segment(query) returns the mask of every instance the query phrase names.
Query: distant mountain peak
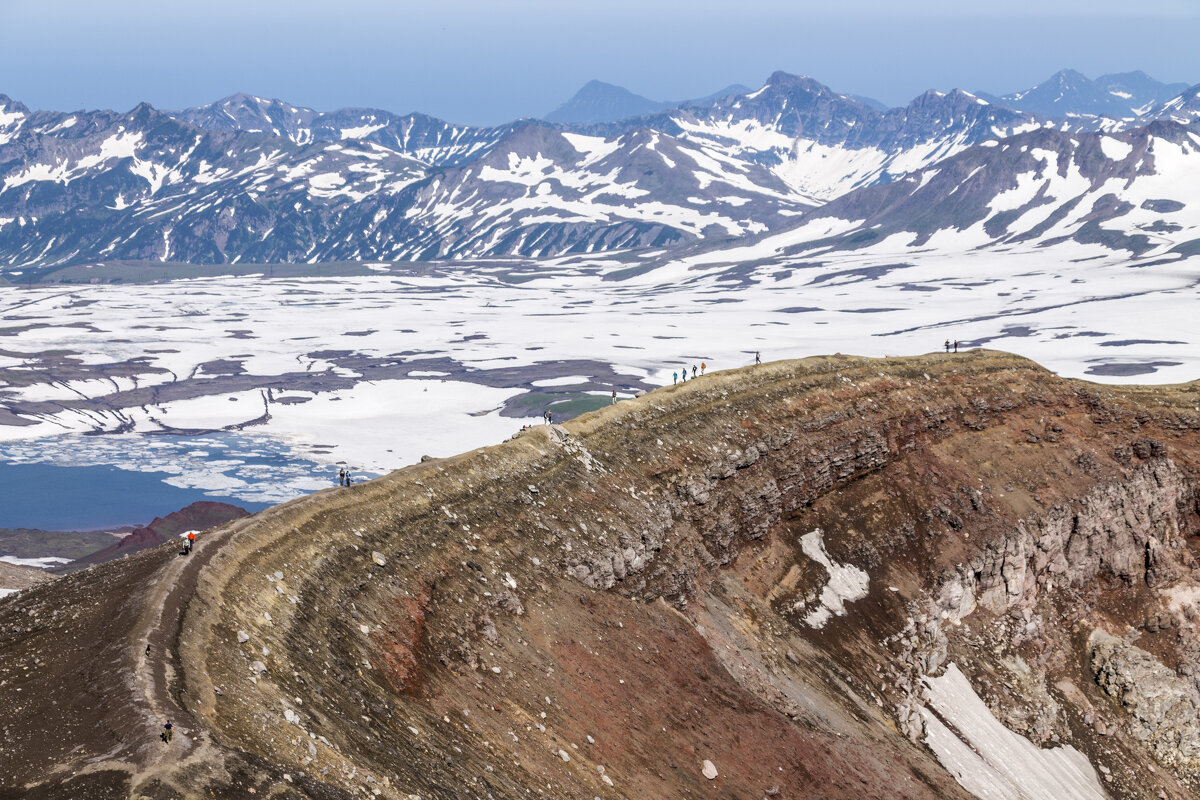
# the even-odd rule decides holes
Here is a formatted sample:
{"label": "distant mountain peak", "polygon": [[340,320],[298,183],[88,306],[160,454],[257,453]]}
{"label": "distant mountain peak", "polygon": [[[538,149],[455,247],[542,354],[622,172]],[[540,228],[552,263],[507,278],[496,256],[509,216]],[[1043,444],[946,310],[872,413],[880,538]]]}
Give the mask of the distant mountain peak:
{"label": "distant mountain peak", "polygon": [[11,112],[29,113],[29,109],[22,103],[13,99],[5,94],[0,94],[0,109]]}
{"label": "distant mountain peak", "polygon": [[1090,83],[1091,79],[1079,71],[1069,68],[1065,68],[1053,74],[1047,82],[1068,83],[1074,84],[1083,83]]}
{"label": "distant mountain peak", "polygon": [[591,79],[585,83],[581,89],[576,93],[575,97],[585,96],[596,93],[603,93],[615,90],[621,92],[632,94],[632,93],[620,86],[597,79]]}
{"label": "distant mountain peak", "polygon": [[765,85],[769,87],[790,88],[799,88],[803,90],[834,94],[827,86],[808,75],[799,75],[781,71],[775,71],[768,78]]}
{"label": "distant mountain peak", "polygon": [[621,86],[594,79],[584,84],[569,101],[543,117],[545,121],[562,124],[601,124],[639,117],[673,108],[696,105],[705,106],[732,96],[738,96],[750,92],[750,88],[737,84],[732,84],[716,92],[703,97],[674,101],[656,101],[637,94]]}
{"label": "distant mountain peak", "polygon": [[1155,79],[1145,72],[1141,70],[1134,70],[1129,72],[1105,74],[1096,79],[1099,82],[1104,82],[1120,80],[1127,80],[1148,81],[1155,82]]}
{"label": "distant mountain peak", "polygon": [[589,81],[564,104],[545,116],[546,121],[569,124],[586,124],[610,122],[625,118],[634,117],[664,109],[668,104],[646,98],[616,85],[593,79]]}

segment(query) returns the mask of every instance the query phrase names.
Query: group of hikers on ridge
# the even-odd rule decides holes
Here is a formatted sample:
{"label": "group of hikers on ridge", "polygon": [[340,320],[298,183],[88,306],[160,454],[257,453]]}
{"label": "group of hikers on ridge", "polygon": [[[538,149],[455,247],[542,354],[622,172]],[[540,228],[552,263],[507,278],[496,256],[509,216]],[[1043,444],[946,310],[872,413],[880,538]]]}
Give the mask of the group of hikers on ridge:
{"label": "group of hikers on ridge", "polygon": [[[686,365],[679,371],[672,372],[673,385],[677,385],[680,381],[685,382],[688,380],[688,368]],[[691,367],[691,378],[694,379],[705,374],[707,364],[702,361],[699,365],[693,364]],[[754,356],[754,361],[755,365],[761,364],[761,355],[760,351],[755,351]],[[614,394],[614,403],[615,401],[615,392]]]}
{"label": "group of hikers on ridge", "polygon": [[[703,361],[690,366],[691,378],[695,379],[705,374],[707,369],[707,363]],[[672,373],[673,384],[678,384],[681,380],[685,382],[689,379],[689,367],[685,365],[681,369]],[[542,412],[543,423],[547,425],[553,425],[553,410],[548,408]],[[615,405],[619,400],[617,389],[611,389],[610,404]],[[761,351],[754,351],[754,364],[761,365]],[[521,430],[523,432],[530,429],[531,425],[522,425]],[[643,394],[639,390],[636,395]]]}
{"label": "group of hikers on ridge", "polygon": [[350,486],[352,483],[352,475],[351,471],[345,468],[341,468],[338,474],[339,486]]}
{"label": "group of hikers on ridge", "polygon": [[[681,371],[672,373],[673,385],[679,383],[681,378],[685,383],[688,379],[688,369],[685,364]],[[704,374],[707,366],[705,362],[701,362],[699,366],[693,364],[691,368],[691,377],[694,379]]]}

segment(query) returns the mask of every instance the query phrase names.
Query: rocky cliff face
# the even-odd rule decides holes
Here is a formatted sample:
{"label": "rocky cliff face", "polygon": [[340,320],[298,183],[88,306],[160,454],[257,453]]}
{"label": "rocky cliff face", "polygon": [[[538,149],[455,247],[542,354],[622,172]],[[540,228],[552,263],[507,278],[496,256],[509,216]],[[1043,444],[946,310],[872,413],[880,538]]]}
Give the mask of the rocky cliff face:
{"label": "rocky cliff face", "polygon": [[[190,560],[158,548],[0,601],[0,784],[25,792],[112,791],[118,796],[426,797],[972,797],[1190,797],[1194,792],[1200,650],[1194,628],[1200,585],[1196,562],[1200,386],[1108,390],[1061,380],[1014,356],[980,353],[884,361],[835,357],[718,373],[453,459],[430,461],[353,488],[322,492],[206,533]],[[46,733],[44,714],[53,691],[64,736]],[[102,660],[105,669],[85,688],[69,677]],[[167,717],[177,725],[170,745],[155,739]]]}

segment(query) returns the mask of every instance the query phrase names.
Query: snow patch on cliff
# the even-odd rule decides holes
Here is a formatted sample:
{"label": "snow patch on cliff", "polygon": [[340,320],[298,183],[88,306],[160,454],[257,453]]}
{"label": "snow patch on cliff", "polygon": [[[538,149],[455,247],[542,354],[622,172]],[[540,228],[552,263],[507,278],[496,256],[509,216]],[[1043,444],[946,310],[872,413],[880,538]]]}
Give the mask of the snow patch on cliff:
{"label": "snow patch on cliff", "polygon": [[822,590],[819,600],[821,605],[805,615],[804,622],[811,627],[822,629],[832,615],[842,616],[846,614],[845,604],[865,597],[868,592],[868,573],[852,565],[838,563],[829,558],[824,546],[822,530],[816,529],[800,538],[802,550],[808,557],[824,566],[829,573],[829,581]]}
{"label": "snow patch on cliff", "polygon": [[991,712],[956,665],[951,662],[942,676],[923,679],[928,691],[928,706],[921,711],[926,727],[926,743],[944,766],[966,790],[983,800],[1035,800],[1040,797],[1060,800],[1106,800],[1106,795],[1091,764],[1082,753],[1070,746],[1040,749],[1027,739],[1007,729]]}

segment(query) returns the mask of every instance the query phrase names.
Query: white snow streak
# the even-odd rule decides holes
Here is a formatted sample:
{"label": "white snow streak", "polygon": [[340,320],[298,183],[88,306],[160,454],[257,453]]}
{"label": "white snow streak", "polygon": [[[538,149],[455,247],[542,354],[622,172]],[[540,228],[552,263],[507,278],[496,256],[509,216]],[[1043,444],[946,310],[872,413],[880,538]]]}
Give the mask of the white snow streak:
{"label": "white snow streak", "polygon": [[956,665],[951,662],[941,677],[925,677],[929,707],[921,709],[926,727],[926,743],[944,766],[966,790],[982,800],[1108,800],[1094,770],[1084,755],[1070,746],[1042,749],[1007,728],[995,718]]}
{"label": "white snow streak", "polygon": [[867,595],[868,591],[869,576],[866,572],[852,565],[841,564],[830,559],[824,547],[822,530],[816,529],[801,537],[802,550],[810,558],[824,566],[829,573],[829,581],[822,590],[819,600],[821,605],[807,614],[804,621],[810,627],[823,628],[832,615],[842,616],[846,614],[845,603],[861,599]]}

